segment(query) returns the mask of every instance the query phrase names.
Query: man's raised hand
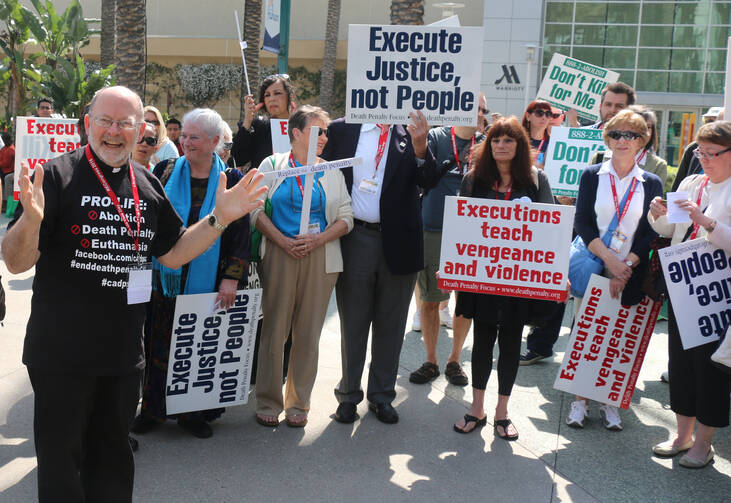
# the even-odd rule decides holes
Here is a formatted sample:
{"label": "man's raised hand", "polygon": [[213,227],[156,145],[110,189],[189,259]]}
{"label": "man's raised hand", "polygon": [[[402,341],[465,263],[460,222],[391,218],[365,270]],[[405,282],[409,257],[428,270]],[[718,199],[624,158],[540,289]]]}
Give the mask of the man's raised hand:
{"label": "man's raised hand", "polygon": [[259,186],[263,176],[257,169],[252,169],[235,185],[229,189],[226,189],[226,177],[223,172],[219,178],[219,185],[217,190],[216,199],[215,214],[222,224],[227,225],[235,220],[244,216],[265,203],[261,198],[268,190],[267,186]]}
{"label": "man's raised hand", "polygon": [[413,122],[406,126],[407,131],[411,137],[414,150],[417,158],[422,159],[426,158],[427,146],[427,136],[429,129],[428,121],[420,110],[415,112],[410,112],[409,116]]}
{"label": "man's raised hand", "polygon": [[31,180],[30,170],[25,162],[21,162],[21,172],[19,180],[20,192],[20,202],[23,208],[23,214],[26,219],[35,224],[40,225],[44,215],[44,198],[43,187],[44,171],[42,165],[35,170],[33,180]]}

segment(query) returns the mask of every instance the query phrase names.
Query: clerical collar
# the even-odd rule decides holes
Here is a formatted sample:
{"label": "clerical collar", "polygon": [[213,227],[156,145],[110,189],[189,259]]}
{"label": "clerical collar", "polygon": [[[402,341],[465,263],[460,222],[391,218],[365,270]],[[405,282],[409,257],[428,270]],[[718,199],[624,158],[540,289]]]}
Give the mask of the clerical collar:
{"label": "clerical collar", "polygon": [[90,145],[90,149],[95,160],[103,172],[110,172],[114,174],[120,173],[125,167],[129,165],[129,161],[125,161],[122,165],[114,167],[107,164],[102,160],[100,158],[94,151],[94,150]]}

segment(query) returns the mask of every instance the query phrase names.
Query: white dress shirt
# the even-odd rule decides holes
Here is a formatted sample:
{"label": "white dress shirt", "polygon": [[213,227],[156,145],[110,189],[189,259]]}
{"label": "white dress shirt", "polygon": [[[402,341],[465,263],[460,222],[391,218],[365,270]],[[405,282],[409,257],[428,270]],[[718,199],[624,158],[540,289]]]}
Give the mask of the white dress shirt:
{"label": "white dress shirt", "polygon": [[627,238],[617,252],[610,250],[618,259],[624,261],[631,250],[635,234],[642,216],[644,203],[643,171],[636,163],[630,173],[620,180],[610,160],[604,162],[598,172],[598,182],[596,198],[594,208],[596,215],[600,239],[605,235],[616,212],[610,180],[610,175],[615,180],[617,195],[617,201],[620,206],[625,193],[629,188],[633,179],[639,180],[626,213],[620,222],[616,230],[625,235]]}
{"label": "white dress shirt", "polygon": [[[389,131],[384,152],[376,170],[375,159],[377,153],[380,128],[375,124],[362,124],[356,150],[355,157],[361,157],[363,161],[361,165],[353,167],[352,203],[354,218],[364,221],[374,223],[380,223],[380,199],[390,143],[392,127]],[[377,189],[372,193],[365,192],[360,189],[363,178],[375,178],[378,183]]]}

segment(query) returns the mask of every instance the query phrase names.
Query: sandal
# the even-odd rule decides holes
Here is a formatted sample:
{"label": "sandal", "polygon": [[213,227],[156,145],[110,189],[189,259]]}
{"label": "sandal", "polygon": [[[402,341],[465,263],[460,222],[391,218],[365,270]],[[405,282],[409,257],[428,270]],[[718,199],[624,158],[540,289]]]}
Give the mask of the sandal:
{"label": "sandal", "polygon": [[[276,427],[279,425],[279,421],[276,417],[272,416],[264,416],[256,413],[256,421],[261,425],[268,427]],[[268,419],[272,417],[275,419]]]}
{"label": "sandal", "polygon": [[468,384],[468,380],[467,376],[462,369],[458,362],[454,361],[447,364],[444,373],[446,378],[449,383],[455,386],[465,386]]}
{"label": "sandal", "polygon": [[[308,423],[308,419],[306,414],[296,414],[292,416],[286,416],[285,419],[287,426],[295,428],[303,427]],[[295,419],[302,417],[304,418],[300,420]]]}
{"label": "sandal", "polygon": [[480,419],[466,413],[464,416],[465,423],[464,428],[468,428],[467,427],[469,423],[475,423],[474,427],[468,430],[458,427],[456,423],[453,426],[454,430],[459,433],[464,434],[470,433],[474,431],[479,428],[481,428],[486,425],[486,416]]}
{"label": "sandal", "polygon": [[413,383],[420,384],[424,384],[429,382],[434,379],[440,375],[439,368],[438,366],[432,363],[427,361],[422,364],[420,368],[414,371],[410,374],[409,381]]}
{"label": "sandal", "polygon": [[[494,419],[494,431],[496,435],[505,440],[509,441],[513,441],[517,440],[519,436],[517,432],[515,435],[510,435],[506,432],[508,432],[508,428],[513,422],[509,419],[504,419],[500,420]],[[504,434],[502,435],[498,432],[498,427],[502,427]]]}

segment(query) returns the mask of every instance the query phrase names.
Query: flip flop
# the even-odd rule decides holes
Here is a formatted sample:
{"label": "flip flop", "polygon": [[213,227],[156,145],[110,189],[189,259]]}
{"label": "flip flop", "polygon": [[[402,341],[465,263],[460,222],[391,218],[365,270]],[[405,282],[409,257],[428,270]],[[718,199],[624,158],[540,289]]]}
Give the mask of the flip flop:
{"label": "flip flop", "polygon": [[486,416],[480,419],[466,413],[464,416],[465,423],[464,427],[466,428],[469,423],[475,423],[475,425],[472,429],[468,430],[462,429],[457,426],[457,424],[454,424],[453,427],[456,432],[463,434],[467,434],[472,432],[486,425]]}
{"label": "flip flop", "polygon": [[[308,420],[306,414],[296,414],[294,415],[285,417],[285,421],[288,427],[299,428],[306,426]],[[300,416],[304,416],[304,419],[297,421],[293,419]]]}
{"label": "flip flop", "polygon": [[[517,440],[519,436],[517,432],[515,435],[508,435],[508,428],[513,422],[509,419],[503,419],[501,420],[494,420],[494,431],[496,435],[505,440],[509,441],[513,441]],[[498,430],[498,426],[503,428],[504,435],[501,435]]]}
{"label": "flip flop", "polygon": [[274,420],[270,420],[266,419],[258,414],[256,414],[256,421],[261,425],[268,427],[277,427],[279,424],[279,420],[275,418]]}

